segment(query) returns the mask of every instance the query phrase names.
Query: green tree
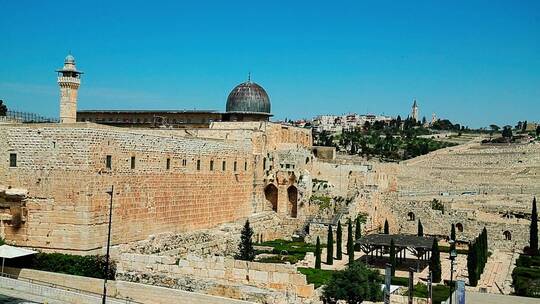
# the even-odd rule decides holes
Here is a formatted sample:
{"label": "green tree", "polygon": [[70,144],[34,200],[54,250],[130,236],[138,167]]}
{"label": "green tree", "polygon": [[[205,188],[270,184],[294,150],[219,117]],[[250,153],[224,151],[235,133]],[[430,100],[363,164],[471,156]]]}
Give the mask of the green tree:
{"label": "green tree", "polygon": [[338,221],[338,224],[336,234],[336,258],[337,260],[341,260],[342,258],[342,230],[340,221]]}
{"label": "green tree", "polygon": [[356,304],[361,303],[364,301],[372,301],[374,302],[381,301],[382,297],[382,292],[380,286],[382,280],[378,272],[367,268],[362,263],[356,262],[351,264],[346,268],[342,270],[334,272],[325,287],[322,294],[322,298],[325,303],[334,304],[341,300],[343,300],[350,304]]}
{"label": "green tree", "polygon": [[435,238],[433,242],[432,249],[431,257],[429,267],[432,273],[433,282],[437,283],[441,281],[441,268],[440,253],[437,239]]}
{"label": "green tree", "polygon": [[387,219],[385,219],[384,228],[384,234],[389,234],[389,225]]}
{"label": "green tree", "polygon": [[491,130],[495,131],[496,132],[500,130],[500,127],[494,124],[491,124],[490,126]]}
{"label": "green tree", "polygon": [[320,238],[317,236],[315,252],[315,268],[317,269],[321,269],[321,251]]}
{"label": "green tree", "polygon": [[333,265],[333,247],[334,243],[333,238],[333,234],[332,225],[330,224],[328,228],[327,245],[327,264],[329,265]]}
{"label": "green tree", "polygon": [[536,136],[540,136],[540,126],[539,124],[536,128]]}
{"label": "green tree", "polygon": [[3,100],[0,100],[0,116],[6,116],[7,112],[7,107],[3,102]]}
{"label": "green tree", "polygon": [[471,286],[477,286],[478,280],[478,263],[477,254],[476,243],[472,243],[474,244],[469,244],[469,248],[467,258],[467,268],[468,272],[469,284]]}
{"label": "green tree", "polygon": [[349,260],[349,264],[353,263],[354,261],[354,244],[352,228],[352,222],[349,218],[348,225],[347,245],[347,252]]}
{"label": "green tree", "polygon": [[529,244],[530,250],[530,254],[534,256],[539,255],[538,240],[538,215],[537,210],[536,197],[533,198],[532,207],[531,219],[530,230],[530,240]]}
{"label": "green tree", "polygon": [[506,126],[503,128],[502,135],[505,138],[511,138],[513,134],[512,133],[512,128],[510,126]]}
{"label": "green tree", "polygon": [[420,220],[418,220],[418,226],[417,235],[421,237],[425,236],[424,235],[423,230],[423,226]]}
{"label": "green tree", "polygon": [[0,237],[0,246],[5,244],[5,240],[4,239]]}
{"label": "green tree", "polygon": [[239,246],[239,252],[236,256],[237,259],[242,260],[249,261],[253,261],[256,255],[255,251],[253,247],[252,237],[254,233],[253,229],[250,226],[249,220],[246,220],[245,224],[241,232],[241,240]]}
{"label": "green tree", "polygon": [[393,239],[392,237],[390,244],[390,248],[389,252],[391,268],[391,275],[393,276],[395,275],[396,263],[396,257],[395,244]]}
{"label": "green tree", "polygon": [[524,121],[523,124],[521,132],[522,130],[522,132],[526,132],[527,126],[527,121]]}
{"label": "green tree", "polygon": [[[358,217],[356,218],[355,231],[355,240],[357,241],[361,239],[361,224],[360,217]],[[360,245],[359,243],[355,243],[355,251],[360,251]]]}

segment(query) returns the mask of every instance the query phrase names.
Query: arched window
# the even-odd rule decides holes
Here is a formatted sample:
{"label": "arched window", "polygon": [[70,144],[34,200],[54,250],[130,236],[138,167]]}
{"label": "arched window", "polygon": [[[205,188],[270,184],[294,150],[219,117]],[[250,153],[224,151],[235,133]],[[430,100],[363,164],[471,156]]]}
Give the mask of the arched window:
{"label": "arched window", "polygon": [[408,216],[408,220],[411,221],[415,221],[415,214],[412,212],[410,212],[406,215]]}
{"label": "arched window", "polygon": [[511,232],[509,231],[504,231],[503,233],[505,240],[510,241],[512,239]]}
{"label": "arched window", "polygon": [[457,228],[458,232],[463,232],[464,228],[462,224],[461,223],[457,223],[456,226],[456,230]]}

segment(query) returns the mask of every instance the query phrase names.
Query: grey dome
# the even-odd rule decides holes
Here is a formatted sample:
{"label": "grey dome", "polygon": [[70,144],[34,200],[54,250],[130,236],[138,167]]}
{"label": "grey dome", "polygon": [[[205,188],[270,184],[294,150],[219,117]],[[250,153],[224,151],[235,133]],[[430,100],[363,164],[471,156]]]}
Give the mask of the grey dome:
{"label": "grey dome", "polygon": [[75,60],[74,56],[73,56],[70,54],[68,54],[65,59],[64,63],[66,63],[75,64]]}
{"label": "grey dome", "polygon": [[240,84],[232,90],[227,99],[226,112],[231,113],[263,113],[270,114],[270,101],[267,93],[261,86],[248,80],[248,81]]}

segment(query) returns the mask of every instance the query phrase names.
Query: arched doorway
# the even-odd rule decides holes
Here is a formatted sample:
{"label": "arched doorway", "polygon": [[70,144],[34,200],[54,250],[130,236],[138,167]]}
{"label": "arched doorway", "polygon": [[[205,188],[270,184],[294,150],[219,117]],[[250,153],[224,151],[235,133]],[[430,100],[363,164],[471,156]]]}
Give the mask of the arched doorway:
{"label": "arched doorway", "polygon": [[503,233],[505,240],[510,241],[512,239],[511,232],[507,231],[504,231]]}
{"label": "arched doorway", "polygon": [[464,229],[462,224],[461,223],[457,223],[456,226],[456,230],[457,228],[458,232],[463,232]]}
{"label": "arched doorway", "polygon": [[298,217],[297,216],[297,208],[298,192],[297,188],[294,186],[290,186],[287,190],[288,198],[290,206],[290,216],[294,218]]}
{"label": "arched doorway", "polygon": [[272,184],[267,185],[264,190],[266,200],[271,203],[272,209],[275,212],[277,212],[278,204],[278,190],[276,186]]}
{"label": "arched doorway", "polygon": [[409,212],[408,215],[408,220],[411,221],[415,221],[415,214],[413,212]]}

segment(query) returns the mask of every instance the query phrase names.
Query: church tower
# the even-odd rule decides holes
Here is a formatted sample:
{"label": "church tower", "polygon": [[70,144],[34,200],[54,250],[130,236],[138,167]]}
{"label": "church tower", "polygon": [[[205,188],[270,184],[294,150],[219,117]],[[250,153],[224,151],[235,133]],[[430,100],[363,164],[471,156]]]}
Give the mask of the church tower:
{"label": "church tower", "polygon": [[60,123],[76,123],[77,103],[77,97],[80,84],[80,77],[82,72],[77,70],[75,64],[75,59],[70,53],[65,59],[63,68],[56,71],[58,74],[58,82],[60,89]]}
{"label": "church tower", "polygon": [[412,108],[411,117],[414,121],[418,122],[416,121],[420,120],[418,118],[418,108],[417,103],[415,98],[413,104]]}

